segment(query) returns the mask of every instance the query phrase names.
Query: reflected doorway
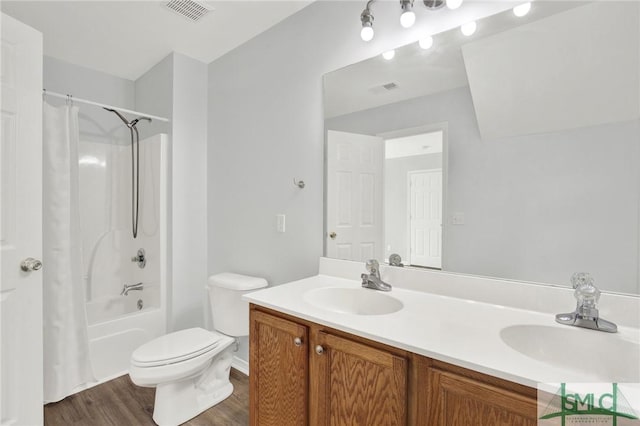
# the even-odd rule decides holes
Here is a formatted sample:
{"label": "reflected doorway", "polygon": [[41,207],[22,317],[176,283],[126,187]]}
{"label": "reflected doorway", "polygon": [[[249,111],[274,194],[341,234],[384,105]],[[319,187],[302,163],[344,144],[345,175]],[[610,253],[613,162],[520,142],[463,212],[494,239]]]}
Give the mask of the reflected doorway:
{"label": "reflected doorway", "polygon": [[416,129],[408,130],[414,134],[400,136],[396,133],[384,138],[385,155],[384,166],[384,220],[385,260],[393,253],[399,254],[407,265],[442,269],[442,249],[443,187],[443,152],[445,133],[443,128],[416,133]]}

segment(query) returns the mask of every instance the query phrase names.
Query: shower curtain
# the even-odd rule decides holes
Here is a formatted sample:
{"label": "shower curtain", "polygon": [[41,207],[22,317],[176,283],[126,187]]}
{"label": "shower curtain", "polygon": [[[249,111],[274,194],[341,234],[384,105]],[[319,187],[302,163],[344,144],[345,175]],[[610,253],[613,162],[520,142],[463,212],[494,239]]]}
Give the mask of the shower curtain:
{"label": "shower curtain", "polygon": [[44,402],[58,401],[73,393],[80,386],[94,380],[90,364],[87,323],[85,307],[85,289],[83,283],[81,239],[79,216],[79,200],[78,143],[79,139],[78,108],[68,104],[57,108],[45,103],[43,107],[43,229],[44,341]]}

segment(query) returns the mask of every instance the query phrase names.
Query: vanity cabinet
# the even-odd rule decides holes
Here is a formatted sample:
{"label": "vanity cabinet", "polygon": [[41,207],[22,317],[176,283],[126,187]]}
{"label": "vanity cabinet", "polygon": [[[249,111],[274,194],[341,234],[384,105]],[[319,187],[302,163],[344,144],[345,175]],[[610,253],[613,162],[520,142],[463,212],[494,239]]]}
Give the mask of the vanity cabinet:
{"label": "vanity cabinet", "polygon": [[314,426],[329,425],[494,426],[536,426],[536,390],[531,388],[418,355],[251,304],[250,315],[251,328],[250,345],[250,413],[251,425],[258,426],[309,425]]}
{"label": "vanity cabinet", "polygon": [[261,312],[252,310],[250,325],[250,404],[251,410],[250,423],[254,426],[299,426],[305,424],[308,416],[308,399],[307,394],[309,377],[308,370],[308,327],[292,321]]}
{"label": "vanity cabinet", "polygon": [[429,388],[429,407],[428,420],[425,424],[432,426],[502,425],[517,426],[533,426],[537,425],[536,415],[537,411],[537,403],[530,391],[528,396],[503,387],[506,382],[500,387],[449,371],[441,370],[437,368],[429,368],[427,380]]}
{"label": "vanity cabinet", "polygon": [[406,425],[407,359],[386,351],[323,331],[318,331],[312,340],[311,366],[310,371],[311,425]]}

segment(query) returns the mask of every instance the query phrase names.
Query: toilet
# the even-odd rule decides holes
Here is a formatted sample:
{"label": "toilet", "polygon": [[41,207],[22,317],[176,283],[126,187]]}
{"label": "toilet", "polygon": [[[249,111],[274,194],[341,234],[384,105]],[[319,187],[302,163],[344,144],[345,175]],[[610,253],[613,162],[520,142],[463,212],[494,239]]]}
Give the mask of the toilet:
{"label": "toilet", "polygon": [[209,277],[207,288],[215,331],[209,331],[202,328],[193,328],[177,331],[154,339],[137,348],[131,356],[130,377],[135,385],[156,388],[153,419],[159,426],[174,426],[185,422],[227,398],[233,391],[233,386],[228,379],[237,337],[249,335],[249,316],[248,303],[241,299],[242,295],[268,285],[266,279],[230,273],[222,273]]}

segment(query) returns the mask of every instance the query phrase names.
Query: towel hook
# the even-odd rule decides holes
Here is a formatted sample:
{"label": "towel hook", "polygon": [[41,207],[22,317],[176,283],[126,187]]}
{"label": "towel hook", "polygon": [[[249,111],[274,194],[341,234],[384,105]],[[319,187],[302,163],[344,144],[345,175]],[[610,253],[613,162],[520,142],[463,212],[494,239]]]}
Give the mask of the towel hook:
{"label": "towel hook", "polygon": [[299,187],[301,189],[305,187],[305,182],[302,180],[297,181],[295,177],[293,180],[295,186]]}

